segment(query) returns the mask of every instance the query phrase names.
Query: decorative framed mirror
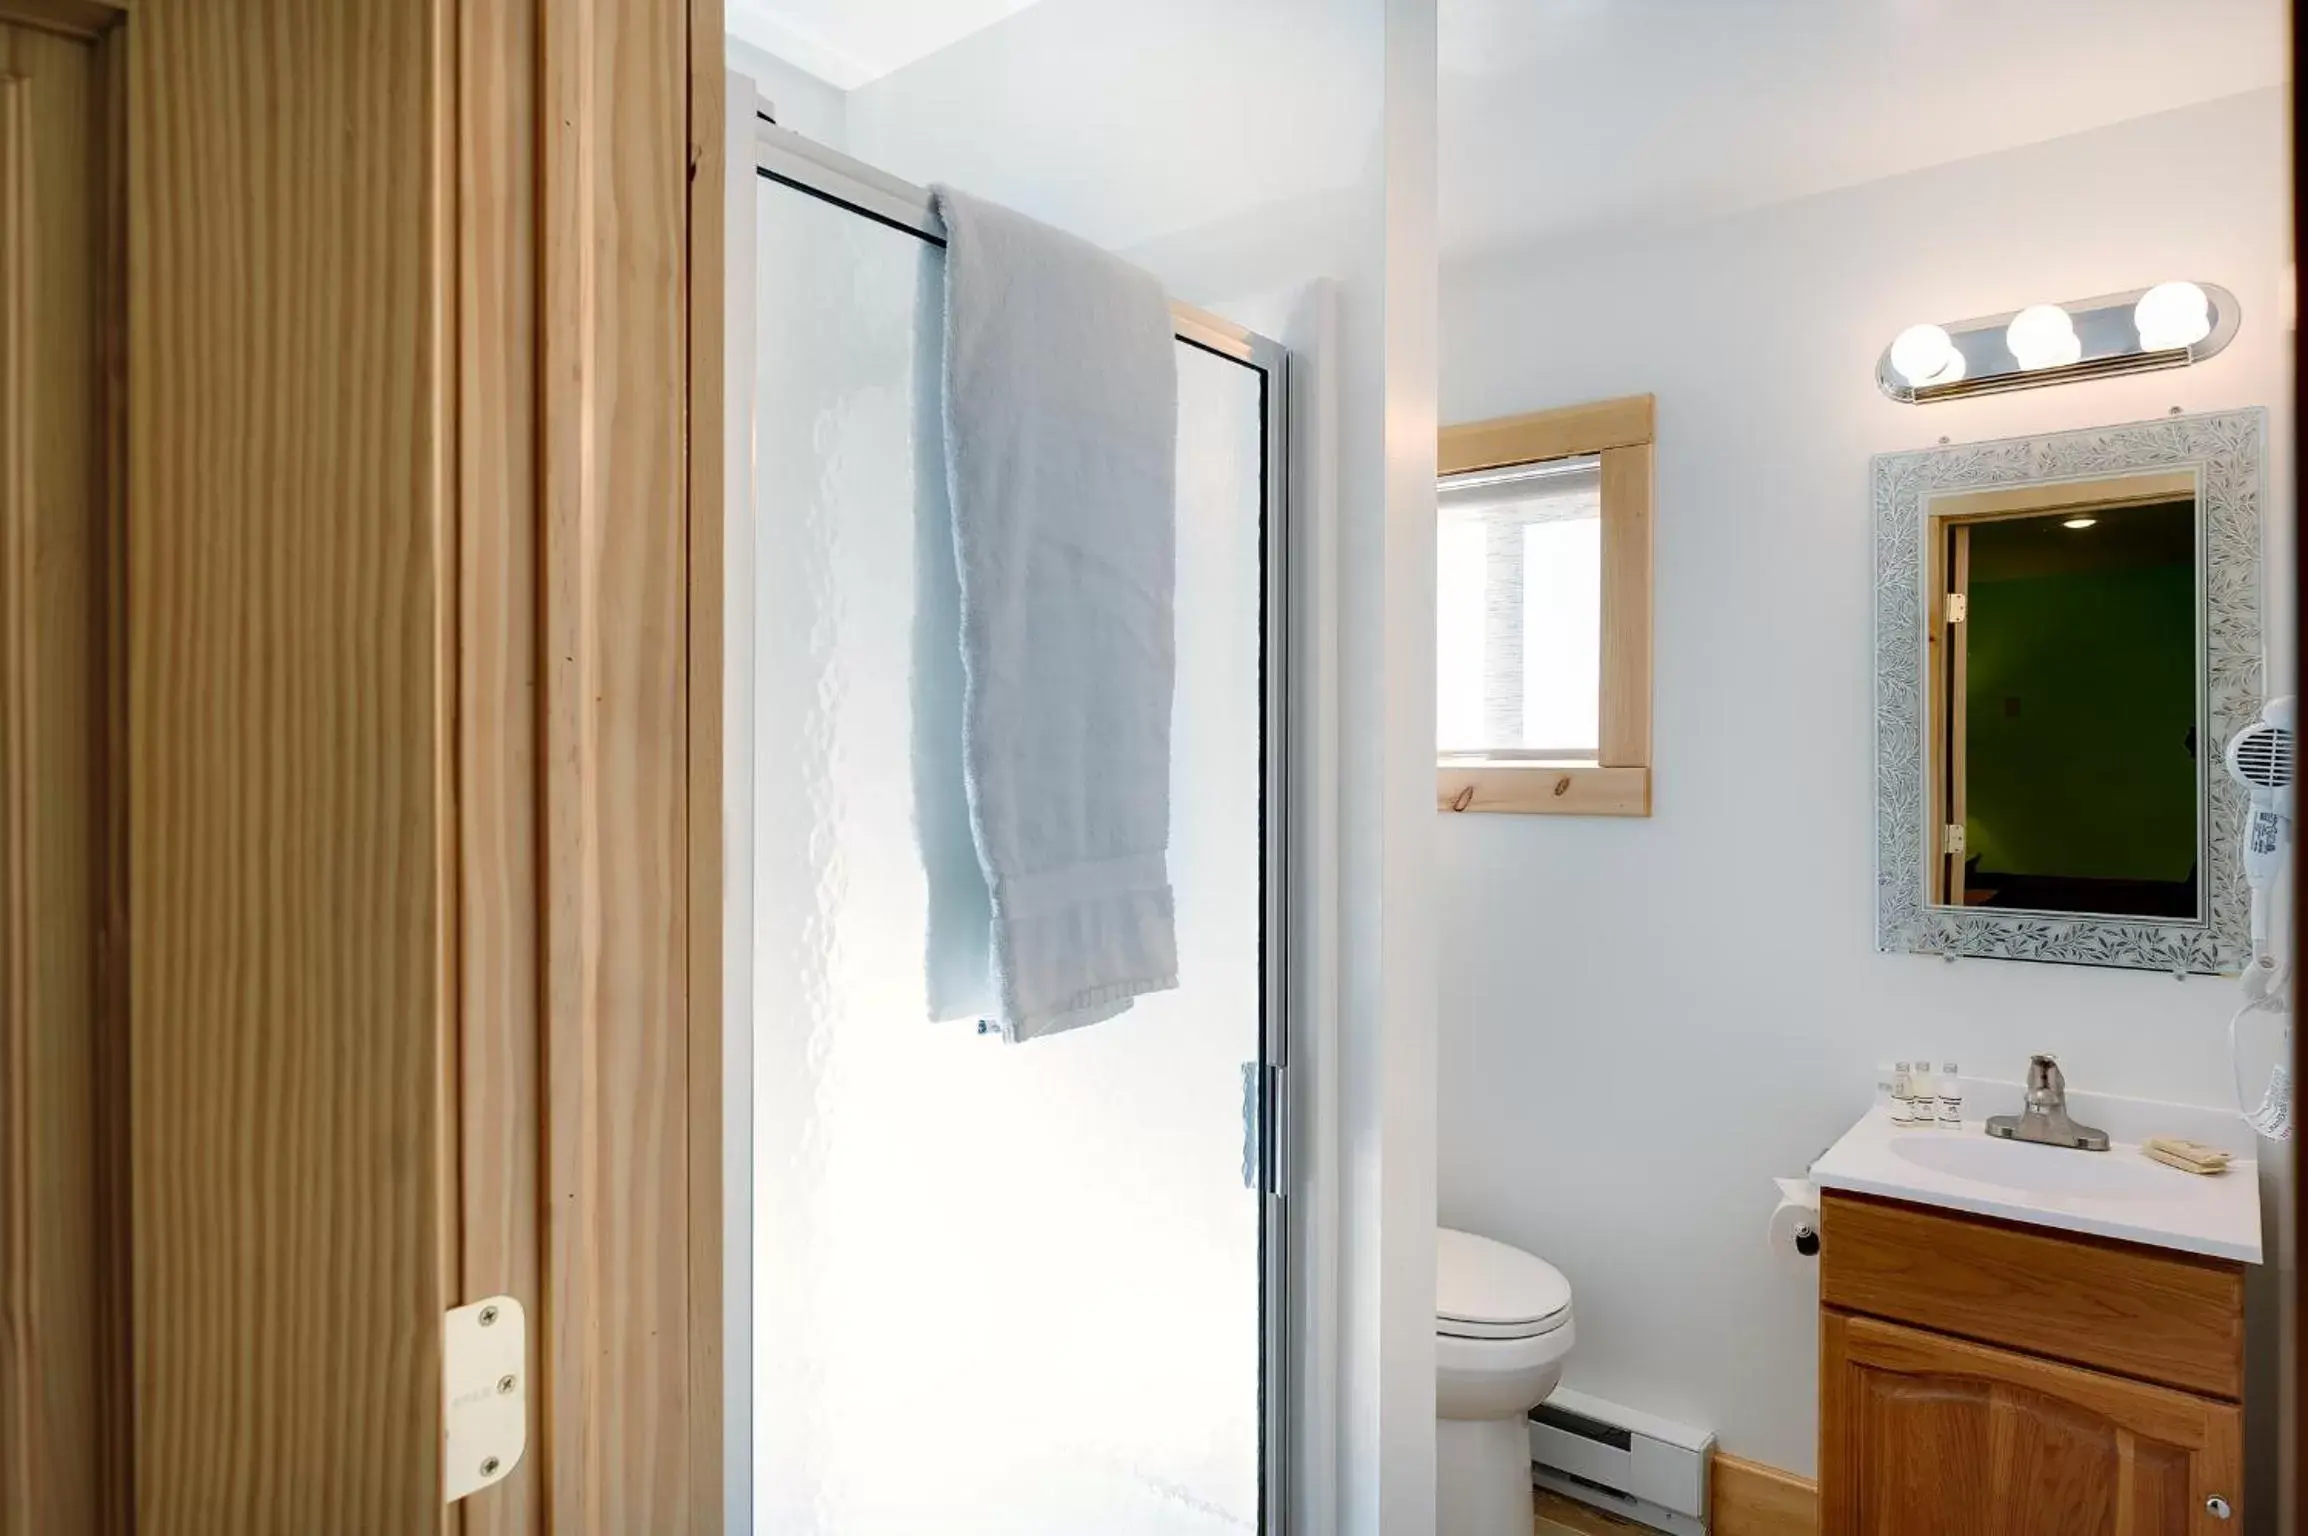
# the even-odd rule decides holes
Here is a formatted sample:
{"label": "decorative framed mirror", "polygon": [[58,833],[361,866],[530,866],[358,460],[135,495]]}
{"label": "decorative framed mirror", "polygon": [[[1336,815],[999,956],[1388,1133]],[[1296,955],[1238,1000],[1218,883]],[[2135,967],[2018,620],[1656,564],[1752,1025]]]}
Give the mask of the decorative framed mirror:
{"label": "decorative framed mirror", "polygon": [[2265,412],[2252,409],[1880,456],[1874,460],[1878,935],[1879,949],[2208,973],[2239,972],[2250,958],[2249,899],[2238,848],[2247,797],[2221,765],[2224,744],[2261,710],[2260,551]]}

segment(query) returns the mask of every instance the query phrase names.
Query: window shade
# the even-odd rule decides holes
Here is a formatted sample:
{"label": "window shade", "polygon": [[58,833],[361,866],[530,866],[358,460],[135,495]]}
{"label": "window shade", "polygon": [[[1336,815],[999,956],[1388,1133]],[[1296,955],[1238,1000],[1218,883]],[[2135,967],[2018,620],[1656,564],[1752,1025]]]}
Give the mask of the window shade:
{"label": "window shade", "polygon": [[1588,457],[1514,469],[1482,471],[1447,477],[1438,486],[1438,743],[1447,756],[1594,760],[1599,742],[1601,557],[1599,458]]}

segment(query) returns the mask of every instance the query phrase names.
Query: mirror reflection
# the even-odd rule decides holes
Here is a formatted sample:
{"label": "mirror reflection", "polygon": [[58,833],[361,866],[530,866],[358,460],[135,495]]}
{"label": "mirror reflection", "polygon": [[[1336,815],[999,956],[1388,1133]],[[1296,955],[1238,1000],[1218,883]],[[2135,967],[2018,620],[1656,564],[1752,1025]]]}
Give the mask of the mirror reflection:
{"label": "mirror reflection", "polygon": [[1930,504],[1934,817],[1942,842],[1933,863],[1933,902],[1944,906],[2192,920],[2202,915],[2201,562],[2195,470],[2060,485],[2009,487],[1937,497]]}

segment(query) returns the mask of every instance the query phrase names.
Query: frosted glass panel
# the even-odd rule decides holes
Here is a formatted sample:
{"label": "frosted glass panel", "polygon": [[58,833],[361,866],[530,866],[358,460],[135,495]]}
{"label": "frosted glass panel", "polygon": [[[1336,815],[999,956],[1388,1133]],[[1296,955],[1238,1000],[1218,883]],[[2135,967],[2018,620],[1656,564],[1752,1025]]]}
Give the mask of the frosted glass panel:
{"label": "frosted glass panel", "polygon": [[1181,345],[1179,612],[1172,861],[1183,985],[1105,1024],[1017,1047],[931,1016],[931,978],[972,923],[939,900],[936,872],[970,856],[958,768],[959,674],[951,536],[938,471],[939,251],[909,234],[765,181],[759,199],[754,907],[754,1529],[772,1536],[1241,1532],[1259,1526],[1261,1199],[1244,1184],[1243,1064],[1258,1059],[1260,1034],[1261,396],[1256,372]]}

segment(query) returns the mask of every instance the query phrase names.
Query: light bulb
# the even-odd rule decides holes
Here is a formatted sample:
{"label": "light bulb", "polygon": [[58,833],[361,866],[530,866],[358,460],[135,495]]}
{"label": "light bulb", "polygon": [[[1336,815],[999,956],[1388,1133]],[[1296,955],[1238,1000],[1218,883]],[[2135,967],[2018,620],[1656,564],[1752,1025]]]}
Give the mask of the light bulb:
{"label": "light bulb", "polygon": [[1913,387],[1951,383],[1961,379],[1964,372],[1963,357],[1946,331],[1937,325],[1924,324],[1907,328],[1893,341],[1889,354],[1892,368]]}
{"label": "light bulb", "polygon": [[2212,328],[2209,296],[2194,282],[2177,281],[2158,284],[2147,291],[2135,305],[2134,319],[2142,347],[2150,352],[2186,348],[2208,336]]}
{"label": "light bulb", "polygon": [[2008,325],[2006,333],[2007,346],[2022,368],[2031,371],[2073,364],[2080,358],[2081,346],[2068,313],[2056,304],[2036,304],[2021,310]]}
{"label": "light bulb", "polygon": [[2078,516],[2063,521],[2062,527],[2071,530],[2078,530],[2087,529],[2096,525],[2097,518],[2087,516]]}

